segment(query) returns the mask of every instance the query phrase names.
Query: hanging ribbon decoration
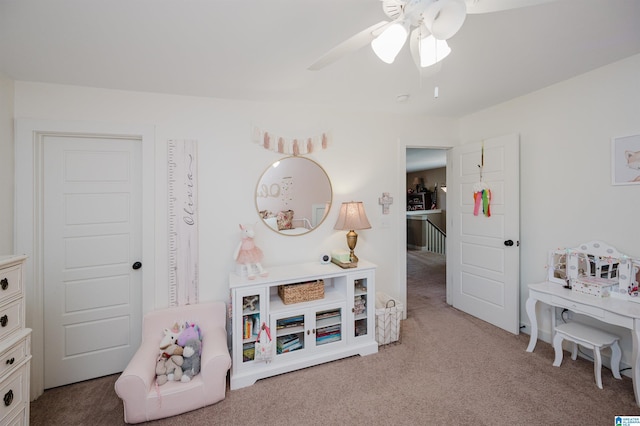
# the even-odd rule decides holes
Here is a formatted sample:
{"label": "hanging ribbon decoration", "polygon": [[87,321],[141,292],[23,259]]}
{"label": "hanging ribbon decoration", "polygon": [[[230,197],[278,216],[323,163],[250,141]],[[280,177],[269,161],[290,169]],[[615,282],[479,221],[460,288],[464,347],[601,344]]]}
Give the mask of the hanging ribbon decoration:
{"label": "hanging ribbon decoration", "polygon": [[487,184],[483,180],[484,154],[484,142],[482,142],[481,153],[481,162],[478,166],[479,168],[480,178],[479,182],[475,183],[473,187],[474,209],[473,216],[478,216],[481,210],[485,217],[491,217],[490,209],[491,191]]}

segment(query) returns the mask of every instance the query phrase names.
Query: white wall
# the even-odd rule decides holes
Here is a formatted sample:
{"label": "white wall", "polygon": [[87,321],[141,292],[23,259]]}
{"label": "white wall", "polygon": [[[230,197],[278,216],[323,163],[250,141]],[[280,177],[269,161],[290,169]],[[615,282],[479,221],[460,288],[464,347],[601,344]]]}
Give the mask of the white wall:
{"label": "white wall", "polygon": [[13,220],[14,216],[13,211],[14,187],[14,138],[13,127],[14,105],[14,81],[0,73],[0,153],[0,199],[0,255],[13,253]]}
{"label": "white wall", "polygon": [[[521,135],[521,172],[521,322],[530,324],[523,306],[528,296],[527,284],[544,281],[546,275],[547,252],[553,249],[571,247],[590,240],[601,240],[634,257],[640,257],[640,228],[637,223],[640,212],[640,186],[612,186],[610,161],[611,138],[640,133],[640,54],[541,90],[462,118],[460,122],[460,133],[463,143],[514,132]],[[551,326],[547,320],[547,326],[542,326],[547,338]],[[631,343],[627,340],[624,344],[628,350]]]}
{"label": "white wall", "polygon": [[[199,139],[201,300],[228,298],[227,276],[233,268],[232,254],[239,238],[237,223],[257,220],[253,195],[260,173],[279,156],[250,142],[253,125],[284,135],[303,136],[329,130],[333,136],[330,149],[309,156],[324,167],[332,181],[335,203],[322,227],[306,236],[280,237],[259,224],[255,241],[265,252],[265,266],[316,260],[321,252],[346,245],[343,233],[332,229],[341,201],[363,200],[373,228],[359,233],[358,255],[379,265],[377,280],[378,288],[400,298],[404,264],[400,265],[405,242],[403,214],[405,146],[453,146],[458,139],[467,142],[514,132],[521,136],[521,301],[527,300],[527,284],[543,280],[546,275],[546,252],[551,249],[574,246],[586,240],[600,239],[635,257],[640,257],[640,232],[634,222],[640,212],[640,186],[610,186],[610,138],[640,133],[640,83],[640,54],[567,81],[462,118],[459,122],[452,119],[383,116],[298,105],[256,103],[21,82],[15,82],[15,118],[151,125],[156,127],[156,262],[157,289],[154,304],[158,308],[167,304],[166,255],[166,140],[174,138]],[[0,132],[1,166],[7,163],[5,152],[14,153],[6,138],[10,131],[11,103],[5,95],[13,96],[14,83],[0,79]],[[0,186],[0,200],[12,217],[13,185]],[[395,201],[387,218],[377,202],[383,192],[390,192]],[[6,247],[5,236],[11,237],[13,229],[0,224],[0,252]],[[529,324],[522,304],[521,321]],[[622,342],[628,357],[629,339]],[[6,179],[13,181],[13,168]]]}
{"label": "white wall", "polygon": [[[228,299],[228,273],[234,269],[233,252],[240,238],[238,224],[258,221],[253,195],[262,171],[281,155],[263,149],[252,141],[252,130],[254,126],[285,136],[311,136],[327,130],[333,135],[329,149],[308,156],[323,167],[331,179],[334,193],[334,203],[325,222],[315,231],[303,236],[287,237],[274,234],[261,223],[256,227],[256,243],[265,253],[264,266],[319,260],[320,253],[346,246],[345,232],[333,230],[340,202],[354,200],[363,201],[373,228],[359,232],[358,256],[378,264],[377,281],[379,289],[401,298],[400,278],[405,272],[398,262],[398,252],[404,249],[404,237],[399,230],[400,213],[403,209],[404,192],[396,193],[397,189],[404,187],[404,161],[398,160],[399,144],[452,145],[457,137],[456,120],[374,115],[297,105],[247,102],[99,89],[25,82],[15,82],[15,118],[147,125],[155,125],[156,145],[156,269],[157,285],[154,306],[161,307],[167,305],[166,168],[166,140],[171,139],[198,139],[200,223],[200,300]],[[382,207],[377,203],[383,192],[390,192],[396,201],[391,207],[391,215],[384,218],[387,227],[383,227]]]}

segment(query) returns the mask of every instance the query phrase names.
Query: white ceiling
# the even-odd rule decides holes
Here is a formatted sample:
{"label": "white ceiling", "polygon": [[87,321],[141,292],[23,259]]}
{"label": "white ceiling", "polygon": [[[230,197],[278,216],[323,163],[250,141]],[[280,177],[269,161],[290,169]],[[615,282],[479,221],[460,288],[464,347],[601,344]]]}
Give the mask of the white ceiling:
{"label": "white ceiling", "polygon": [[[460,32],[448,41],[453,51],[436,73],[431,70],[419,74],[406,45],[393,65],[382,63],[367,46],[317,72],[306,68],[337,44],[365,28],[386,18],[378,0],[0,0],[0,72],[16,80],[37,81],[128,90],[265,101],[302,102],[368,110],[458,117],[541,88],[640,52],[640,0],[559,0],[546,4],[494,13],[469,15]],[[411,95],[406,103],[395,102],[399,94]],[[439,86],[439,98],[434,99],[434,86]]]}
{"label": "white ceiling", "polygon": [[406,170],[408,173],[445,167],[446,163],[447,150],[443,149],[419,148],[406,148]]}

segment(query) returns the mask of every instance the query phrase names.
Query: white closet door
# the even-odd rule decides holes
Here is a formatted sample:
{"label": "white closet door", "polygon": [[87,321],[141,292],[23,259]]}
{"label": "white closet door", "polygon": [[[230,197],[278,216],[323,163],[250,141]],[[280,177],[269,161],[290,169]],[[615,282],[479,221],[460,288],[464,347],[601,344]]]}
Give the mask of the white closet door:
{"label": "white closet door", "polygon": [[44,283],[45,389],[120,372],[125,368],[140,343],[142,280],[142,270],[133,268],[133,264],[141,260],[141,141],[133,139],[103,137],[47,136],[44,142],[43,168],[44,194],[43,200],[44,270]]}

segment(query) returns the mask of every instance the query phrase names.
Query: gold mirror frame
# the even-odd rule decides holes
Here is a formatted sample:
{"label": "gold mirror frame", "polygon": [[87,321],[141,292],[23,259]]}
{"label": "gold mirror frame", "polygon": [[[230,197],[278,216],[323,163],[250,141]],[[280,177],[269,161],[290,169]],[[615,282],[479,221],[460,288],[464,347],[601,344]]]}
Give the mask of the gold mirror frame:
{"label": "gold mirror frame", "polygon": [[263,223],[270,229],[279,234],[289,236],[304,235],[314,230],[323,223],[330,209],[333,195],[331,182],[326,172],[318,163],[305,157],[291,156],[277,161],[270,165],[262,174],[256,186],[255,195],[256,210]]}

